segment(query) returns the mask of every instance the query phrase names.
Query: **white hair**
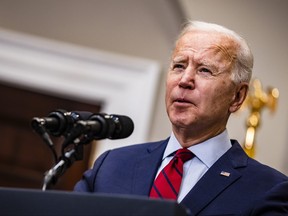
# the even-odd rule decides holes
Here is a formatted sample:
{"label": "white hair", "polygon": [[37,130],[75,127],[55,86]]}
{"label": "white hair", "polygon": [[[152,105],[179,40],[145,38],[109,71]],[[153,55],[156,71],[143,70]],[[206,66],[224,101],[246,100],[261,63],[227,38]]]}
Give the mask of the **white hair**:
{"label": "white hair", "polygon": [[177,41],[186,33],[194,30],[198,30],[212,32],[216,32],[222,34],[232,40],[236,43],[237,43],[238,47],[236,51],[236,59],[233,70],[231,72],[231,80],[236,83],[244,82],[248,82],[249,84],[252,75],[253,63],[254,60],[253,55],[246,41],[239,35],[235,32],[223,26],[217,24],[204,22],[200,21],[188,21],[179,35]]}

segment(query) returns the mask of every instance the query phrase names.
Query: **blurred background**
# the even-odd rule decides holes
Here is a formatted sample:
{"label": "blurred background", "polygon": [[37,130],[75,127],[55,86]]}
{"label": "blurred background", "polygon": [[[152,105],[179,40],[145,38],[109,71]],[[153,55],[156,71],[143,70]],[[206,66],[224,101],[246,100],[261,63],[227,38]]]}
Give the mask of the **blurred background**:
{"label": "blurred background", "polygon": [[[281,93],[274,113],[269,107],[264,107],[261,112],[261,123],[257,130],[254,158],[288,175],[287,157],[288,149],[288,102],[287,98],[288,62],[288,28],[286,22],[288,18],[288,0],[244,0],[240,1],[226,0],[63,0],[0,0],[0,93],[1,97],[0,118],[0,186],[13,187],[41,188],[44,172],[50,168],[53,162],[49,149],[31,128],[30,121],[35,116],[46,116],[55,109],[76,110],[84,110],[94,113],[100,112],[115,113],[131,116],[135,124],[135,130],[131,138],[120,140],[102,140],[86,146],[84,160],[76,163],[59,181],[56,188],[63,190],[71,190],[81,175],[93,162],[97,156],[107,149],[142,142],[163,139],[170,135],[171,130],[164,103],[165,87],[165,78],[170,55],[176,38],[186,19],[201,20],[221,24],[235,31],[244,37],[250,45],[254,54],[255,64],[253,77],[261,80],[263,92],[268,92],[269,87],[276,87]],[[229,136],[244,144],[246,129],[246,121],[251,111],[245,108],[232,116],[228,126]],[[55,140],[56,149],[60,141]]]}

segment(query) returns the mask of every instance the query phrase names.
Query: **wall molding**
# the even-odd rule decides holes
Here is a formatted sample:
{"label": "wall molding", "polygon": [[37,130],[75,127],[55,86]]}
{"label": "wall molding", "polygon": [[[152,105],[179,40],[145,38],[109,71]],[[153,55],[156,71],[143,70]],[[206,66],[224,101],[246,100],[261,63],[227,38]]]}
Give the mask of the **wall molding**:
{"label": "wall molding", "polygon": [[109,149],[141,142],[148,140],[150,126],[155,103],[160,75],[160,68],[158,63],[151,60],[110,53],[88,48],[42,38],[12,31],[4,29],[0,29],[0,80],[32,90],[45,92],[57,96],[64,96],[71,99],[99,104],[99,101],[103,103],[102,111],[108,113],[120,114],[130,116],[133,120],[135,127],[133,134],[128,138],[120,140],[102,140],[97,143],[95,157],[104,151]]}

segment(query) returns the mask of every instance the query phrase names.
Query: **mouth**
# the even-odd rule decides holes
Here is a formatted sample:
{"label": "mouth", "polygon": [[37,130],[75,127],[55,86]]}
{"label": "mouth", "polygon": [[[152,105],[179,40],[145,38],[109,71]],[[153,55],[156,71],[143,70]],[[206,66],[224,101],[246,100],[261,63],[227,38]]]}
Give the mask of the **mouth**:
{"label": "mouth", "polygon": [[182,99],[176,99],[176,102],[182,103],[187,102],[186,100]]}
{"label": "mouth", "polygon": [[176,98],[178,99],[174,100],[174,103],[183,104],[191,104],[193,103],[189,101],[182,98]]}

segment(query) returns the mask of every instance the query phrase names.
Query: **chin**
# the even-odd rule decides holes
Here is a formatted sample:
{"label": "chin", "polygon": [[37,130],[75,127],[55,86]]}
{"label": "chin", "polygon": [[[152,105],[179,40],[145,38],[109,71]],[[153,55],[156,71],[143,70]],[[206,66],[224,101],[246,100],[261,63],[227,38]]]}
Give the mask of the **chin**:
{"label": "chin", "polygon": [[179,127],[185,127],[190,125],[191,123],[192,122],[188,121],[188,118],[184,116],[175,116],[171,118],[170,119],[171,122],[174,126]]}

